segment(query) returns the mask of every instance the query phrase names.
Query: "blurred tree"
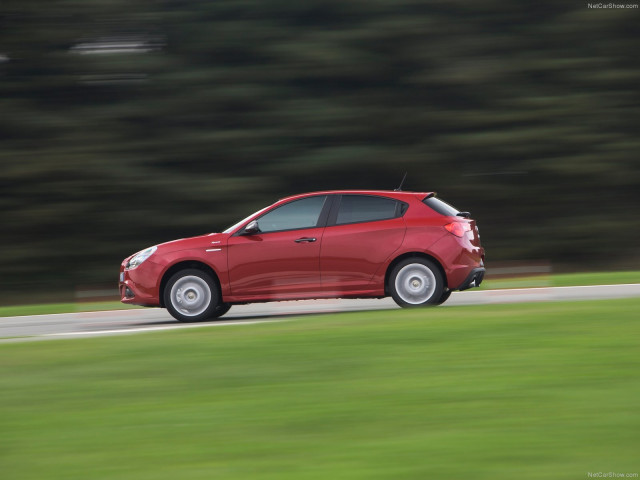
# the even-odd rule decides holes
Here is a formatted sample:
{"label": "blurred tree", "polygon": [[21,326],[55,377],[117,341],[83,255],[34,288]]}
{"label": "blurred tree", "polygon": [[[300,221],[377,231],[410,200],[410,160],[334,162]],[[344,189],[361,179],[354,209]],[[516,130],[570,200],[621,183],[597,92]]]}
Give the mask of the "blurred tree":
{"label": "blurred tree", "polygon": [[639,9],[595,9],[573,2],[418,2],[410,0],[328,1],[238,0],[129,2],[122,0],[6,1],[0,6],[0,208],[2,212],[1,286],[10,302],[12,291],[36,292],[112,281],[121,258],[150,244],[222,228],[259,207],[287,194],[326,188],[394,188],[408,169],[407,189],[435,191],[478,219],[489,259],[545,259],[579,269],[638,265],[637,240],[640,227],[633,214],[638,208],[639,95]]}

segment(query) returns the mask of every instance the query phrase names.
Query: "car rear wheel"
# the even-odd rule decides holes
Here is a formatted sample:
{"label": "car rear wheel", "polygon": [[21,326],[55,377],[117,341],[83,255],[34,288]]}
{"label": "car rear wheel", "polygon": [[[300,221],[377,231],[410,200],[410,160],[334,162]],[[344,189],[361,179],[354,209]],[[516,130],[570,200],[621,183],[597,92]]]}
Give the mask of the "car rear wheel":
{"label": "car rear wheel", "polygon": [[448,289],[443,292],[439,299],[435,304],[436,305],[440,305],[447,301],[451,295],[452,291],[453,290]]}
{"label": "car rear wheel", "polygon": [[215,318],[227,312],[229,308],[224,309],[226,304],[221,302],[218,286],[214,278],[206,272],[196,269],[185,269],[174,274],[169,280],[164,291],[164,304],[171,315],[180,322],[197,322]]}
{"label": "car rear wheel", "polygon": [[414,257],[403,260],[394,267],[389,277],[389,283],[388,288],[395,302],[402,307],[416,307],[430,305],[439,305],[444,293],[444,282],[442,273],[432,261],[418,257]]}

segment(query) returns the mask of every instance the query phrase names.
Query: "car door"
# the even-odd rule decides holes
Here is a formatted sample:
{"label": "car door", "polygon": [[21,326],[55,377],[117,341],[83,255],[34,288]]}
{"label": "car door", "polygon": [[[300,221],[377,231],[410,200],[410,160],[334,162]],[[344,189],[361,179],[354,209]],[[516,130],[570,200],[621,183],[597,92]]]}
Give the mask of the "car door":
{"label": "car door", "polygon": [[405,203],[386,197],[371,195],[360,195],[348,194],[336,199],[322,240],[320,264],[323,289],[327,292],[334,292],[338,294],[365,292],[383,288],[384,273],[382,266],[386,261],[402,244],[406,229],[402,216],[407,207]]}
{"label": "car door", "polygon": [[330,208],[327,195],[319,195],[295,200],[276,207],[268,211],[256,219],[260,231],[253,234],[244,234],[244,228],[228,240],[228,263],[231,295],[249,300],[305,297],[312,293],[320,291],[321,285],[319,265],[319,257],[324,227]]}

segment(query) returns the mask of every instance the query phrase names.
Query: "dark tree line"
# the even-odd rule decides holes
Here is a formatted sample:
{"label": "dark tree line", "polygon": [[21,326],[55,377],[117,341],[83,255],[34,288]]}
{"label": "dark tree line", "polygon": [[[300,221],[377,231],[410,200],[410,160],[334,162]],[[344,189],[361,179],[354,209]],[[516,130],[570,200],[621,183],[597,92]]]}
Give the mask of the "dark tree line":
{"label": "dark tree line", "polygon": [[342,1],[216,0],[130,2],[122,0],[7,0],[0,5],[0,199],[1,219],[0,282],[7,302],[13,291],[69,290],[77,285],[113,282],[121,258],[146,246],[172,239],[221,229],[254,210],[288,194],[328,188],[394,188],[408,170],[407,189],[434,191],[478,219],[489,260],[548,260],[563,267],[581,269],[638,267],[640,112],[639,10],[590,8],[582,2],[428,2],[397,0]]}

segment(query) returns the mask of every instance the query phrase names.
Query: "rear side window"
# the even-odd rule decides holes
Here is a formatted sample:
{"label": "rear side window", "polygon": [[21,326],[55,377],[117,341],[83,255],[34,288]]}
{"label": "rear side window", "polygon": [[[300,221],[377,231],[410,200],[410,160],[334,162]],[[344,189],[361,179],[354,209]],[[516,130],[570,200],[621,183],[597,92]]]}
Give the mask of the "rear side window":
{"label": "rear side window", "polygon": [[343,195],[341,199],[336,221],[337,225],[344,224],[375,221],[390,219],[398,217],[402,215],[406,209],[404,203],[392,199],[380,197],[363,195]]}
{"label": "rear side window", "polygon": [[445,202],[435,197],[431,196],[431,197],[424,199],[423,202],[424,203],[439,214],[447,216],[456,216],[459,212],[456,208]]}

